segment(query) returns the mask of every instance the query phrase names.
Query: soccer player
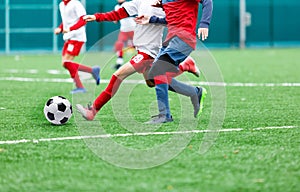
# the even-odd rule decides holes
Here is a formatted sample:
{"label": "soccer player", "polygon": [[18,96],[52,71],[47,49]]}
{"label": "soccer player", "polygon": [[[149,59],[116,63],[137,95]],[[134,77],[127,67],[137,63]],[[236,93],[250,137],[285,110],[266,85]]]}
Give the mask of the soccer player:
{"label": "soccer player", "polygon": [[54,33],[57,34],[64,33],[63,38],[65,42],[63,47],[62,54],[62,63],[65,68],[69,71],[71,78],[75,81],[76,88],[70,92],[71,94],[82,93],[87,92],[83,85],[78,75],[78,71],[86,72],[91,74],[95,80],[98,86],[100,82],[100,67],[96,66],[92,68],[75,62],[73,61],[76,56],[78,56],[83,45],[87,41],[86,35],[85,26],[84,26],[86,22],[81,18],[86,15],[86,11],[82,4],[77,0],[62,0],[59,5],[59,8],[61,16],[62,22],[59,27],[54,30]]}
{"label": "soccer player", "polygon": [[[132,48],[133,46],[133,39],[134,31],[136,24],[133,17],[129,17],[120,20],[120,30],[117,41],[115,43],[115,45],[114,45],[117,56],[116,65],[115,64],[115,69],[117,69],[124,63],[123,56],[123,49],[125,45],[129,48]],[[116,11],[122,7],[122,4],[127,0],[117,0],[118,4],[116,5],[114,10]]]}
{"label": "soccer player", "polygon": [[[93,105],[86,108],[79,104],[75,105],[84,118],[88,120],[93,120],[95,116],[102,107],[104,105],[112,98],[125,78],[136,72],[143,73],[145,79],[148,86],[153,87],[154,85],[147,77],[148,71],[161,46],[164,26],[153,24],[147,25],[137,25],[135,29],[133,42],[138,52],[130,61],[120,67],[112,76],[108,85],[104,91],[94,100]],[[134,15],[139,15],[143,14],[152,15],[156,15],[163,18],[165,15],[161,8],[156,8],[151,6],[156,0],[134,0],[129,2],[124,3],[122,8],[116,11],[105,13],[97,13],[93,15],[88,15],[83,18],[87,21],[115,21]],[[199,77],[199,70],[195,65],[193,58],[189,58],[179,65],[179,71],[167,73],[170,86],[170,90],[176,90],[176,92],[190,97],[194,108],[194,113],[199,113],[199,98],[194,86],[192,92],[186,91],[183,86],[178,86],[179,82],[172,78],[178,75],[184,71],[188,71]],[[165,122],[173,121],[173,119],[169,117]]]}
{"label": "soccer player", "polygon": [[[154,80],[157,100],[158,102],[159,115],[151,119],[148,123],[154,123],[165,122],[167,119],[172,118],[169,105],[168,96],[168,92],[169,84],[167,76],[167,72],[171,71],[176,72],[180,63],[185,60],[196,47],[196,29],[198,13],[199,3],[202,3],[202,17],[200,22],[200,26],[198,30],[198,36],[205,40],[208,36],[208,29],[212,14],[213,5],[212,0],[163,0],[157,2],[156,6],[162,6],[166,14],[166,18],[165,19],[167,23],[168,31],[167,35],[162,47],[151,68],[149,71],[149,78]],[[197,90],[201,102],[203,95],[205,97],[206,91],[203,87]],[[200,103],[200,107],[204,103]]]}

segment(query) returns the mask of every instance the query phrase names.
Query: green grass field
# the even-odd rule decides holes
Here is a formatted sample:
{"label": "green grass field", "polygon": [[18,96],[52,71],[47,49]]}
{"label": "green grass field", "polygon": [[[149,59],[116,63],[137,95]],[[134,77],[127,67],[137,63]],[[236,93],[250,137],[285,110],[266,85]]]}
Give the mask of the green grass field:
{"label": "green grass field", "polygon": [[[212,50],[211,53],[217,63],[226,84],[226,114],[219,134],[213,134],[212,145],[206,153],[200,155],[199,148],[208,135],[200,130],[207,130],[211,119],[213,104],[219,102],[210,94],[215,86],[204,85],[208,91],[204,110],[198,120],[184,121],[181,117],[181,108],[185,106],[192,110],[189,101],[170,93],[171,110],[175,121],[158,127],[145,126],[141,123],[146,121],[156,112],[155,91],[146,87],[143,83],[136,84],[124,83],[113,100],[106,105],[97,116],[95,122],[85,122],[75,110],[72,119],[64,126],[54,126],[47,122],[43,113],[43,107],[48,98],[57,95],[65,96],[72,102],[73,106],[77,103],[85,104],[94,99],[107,84],[106,82],[115,70],[111,69],[113,53],[93,53],[80,57],[77,61],[83,60],[89,65],[102,64],[101,76],[103,81],[97,88],[93,83],[85,82],[89,90],[87,94],[73,96],[68,93],[73,87],[68,74],[60,65],[60,55],[38,55],[0,56],[0,82],[1,90],[0,113],[0,191],[152,191],[218,191],[222,192],[255,191],[300,191],[300,87],[300,49],[257,49],[255,50]],[[126,162],[138,165],[146,157],[153,155],[161,161],[165,156],[155,156],[155,153],[129,157],[110,146],[110,140],[125,147],[141,151],[157,147],[164,150],[165,155],[177,148],[183,149],[170,160],[152,168],[142,169],[122,168],[96,154],[97,149],[112,149],[109,154],[119,164]],[[91,135],[111,134],[115,136],[102,137],[91,139],[67,139],[67,137],[86,136]],[[189,130],[198,130],[195,134],[181,133],[173,134],[182,123]],[[191,139],[186,145],[170,146],[166,143],[175,138],[177,144],[189,137]],[[202,76],[198,79],[185,73],[186,78],[193,81],[206,82],[210,77]],[[202,65],[205,61],[194,52],[195,60]],[[138,133],[147,132],[147,135],[129,135],[137,129]],[[143,80],[139,75],[135,75],[129,80]],[[48,70],[56,70],[57,74],[50,74]],[[129,95],[125,96],[132,87],[133,89]],[[99,131],[100,123],[104,131]],[[123,106],[123,100],[129,104]],[[115,134],[125,134],[120,137]]]}

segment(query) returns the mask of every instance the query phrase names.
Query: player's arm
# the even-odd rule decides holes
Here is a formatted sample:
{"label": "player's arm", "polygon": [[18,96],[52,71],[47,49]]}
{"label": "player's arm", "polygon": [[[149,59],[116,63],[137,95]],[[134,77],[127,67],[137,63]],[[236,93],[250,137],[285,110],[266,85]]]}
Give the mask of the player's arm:
{"label": "player's arm", "polygon": [[161,24],[166,25],[167,23],[165,16],[164,18],[162,18],[155,16],[151,16],[151,17],[146,15],[143,15],[139,16],[134,19],[137,24],[143,24],[143,25],[151,23],[149,24]]}
{"label": "player's arm", "polygon": [[63,30],[63,23],[61,23],[56,29],[55,27],[54,33],[57,34],[61,33]]}
{"label": "player's arm", "polygon": [[149,23],[163,24],[166,25],[167,24],[166,17],[162,18],[155,16],[151,16],[149,20]]}
{"label": "player's arm", "polygon": [[68,29],[63,29],[63,33],[66,33],[70,31],[76,30],[82,27],[83,26],[85,26],[87,22],[82,18],[86,15],[86,11],[83,5],[79,2],[78,3],[77,1],[76,6],[74,10],[76,14],[77,17],[79,18],[77,22],[72,26]]}
{"label": "player's arm", "polygon": [[85,26],[87,22],[83,19],[84,15],[80,17],[77,23],[76,23],[68,29],[63,29],[63,33],[66,33],[71,31],[76,30],[82,27],[83,26]]}
{"label": "player's arm", "polygon": [[105,13],[97,13],[93,15],[88,15],[83,18],[86,21],[99,21],[97,22],[106,21],[118,21],[125,18],[139,14],[138,13],[138,9],[140,2],[139,0],[134,0],[127,2],[123,3],[121,8],[115,11],[113,11]]}
{"label": "player's arm", "polygon": [[114,11],[103,13],[96,13],[93,15],[87,15],[83,17],[84,20],[88,22],[91,21],[95,21],[99,22],[106,21],[118,21],[125,18],[129,17],[131,15],[129,15],[124,7],[121,8],[116,11]]}
{"label": "player's arm", "polygon": [[203,40],[203,41],[207,39],[209,30],[209,25],[211,20],[213,8],[213,4],[212,0],[203,0],[201,1],[202,7],[202,16],[200,21],[200,25],[198,29],[198,38]]}

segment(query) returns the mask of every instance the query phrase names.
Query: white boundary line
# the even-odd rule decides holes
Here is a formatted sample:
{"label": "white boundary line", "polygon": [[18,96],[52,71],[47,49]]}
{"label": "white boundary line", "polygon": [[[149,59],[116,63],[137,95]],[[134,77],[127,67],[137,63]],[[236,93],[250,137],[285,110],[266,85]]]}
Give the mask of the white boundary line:
{"label": "white boundary line", "polygon": [[184,131],[164,132],[142,132],[134,133],[114,134],[107,134],[88,136],[73,136],[65,137],[51,138],[31,139],[12,140],[4,141],[0,141],[0,145],[9,144],[30,143],[46,142],[55,141],[76,140],[86,139],[105,138],[121,137],[140,136],[161,135],[167,135],[186,134],[195,133],[195,134],[199,133],[218,132],[229,132],[250,131],[268,130],[281,129],[294,129],[299,127],[297,126],[273,126],[271,127],[262,127],[249,129],[239,128],[234,128],[218,130],[194,130]]}
{"label": "white boundary line", "polygon": [[[234,83],[214,82],[207,82],[189,81],[188,83],[196,85],[217,86],[238,87],[300,87],[300,83],[238,83]],[[66,78],[35,78],[15,77],[2,77],[1,76],[0,81],[9,81],[30,82],[49,82],[58,83],[56,82],[63,83],[73,83],[73,80],[70,78],[64,79]],[[144,80],[124,80],[124,83],[129,84],[144,84]],[[101,83],[109,83],[109,79],[101,79]],[[87,82],[93,83],[96,81],[92,80],[88,80]]]}

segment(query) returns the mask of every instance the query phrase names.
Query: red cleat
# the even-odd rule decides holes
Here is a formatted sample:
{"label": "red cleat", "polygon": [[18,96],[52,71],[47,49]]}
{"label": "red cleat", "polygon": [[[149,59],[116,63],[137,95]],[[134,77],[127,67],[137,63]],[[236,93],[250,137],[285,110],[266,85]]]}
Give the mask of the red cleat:
{"label": "red cleat", "polygon": [[79,104],[76,104],[76,107],[78,111],[86,120],[91,121],[95,118],[96,112],[96,110],[89,106],[86,108]]}
{"label": "red cleat", "polygon": [[196,66],[195,61],[192,57],[188,56],[190,57],[188,57],[179,65],[181,70],[183,71],[187,71],[193,74],[197,77],[201,76],[200,75],[200,71],[198,67]]}

